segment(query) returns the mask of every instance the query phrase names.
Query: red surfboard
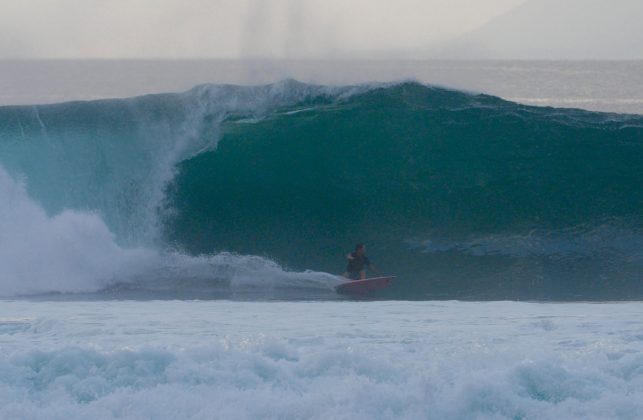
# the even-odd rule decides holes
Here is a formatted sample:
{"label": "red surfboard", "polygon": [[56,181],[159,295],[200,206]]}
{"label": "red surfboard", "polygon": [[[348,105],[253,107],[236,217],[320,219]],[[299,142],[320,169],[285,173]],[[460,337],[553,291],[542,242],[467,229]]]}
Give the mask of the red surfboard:
{"label": "red surfboard", "polygon": [[387,277],[381,277],[347,281],[334,287],[335,291],[340,294],[362,294],[371,292],[388,287],[396,276],[389,276]]}

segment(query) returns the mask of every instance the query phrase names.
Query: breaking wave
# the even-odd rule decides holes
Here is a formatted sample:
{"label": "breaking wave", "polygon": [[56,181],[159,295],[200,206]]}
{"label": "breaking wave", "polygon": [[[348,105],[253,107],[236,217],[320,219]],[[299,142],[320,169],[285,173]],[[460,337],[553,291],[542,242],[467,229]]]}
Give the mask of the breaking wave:
{"label": "breaking wave", "polygon": [[330,273],[342,272],[342,256],[357,242],[365,242],[381,270],[401,277],[387,297],[642,299],[641,280],[643,232],[643,117],[525,106],[484,95],[475,95],[412,83],[326,87],[286,81],[272,85],[249,87],[205,85],[182,94],[152,95],[129,99],[0,108],[0,295],[107,291],[162,290],[181,295],[187,289],[193,296],[219,296],[210,287],[232,293],[235,284],[268,289],[303,290],[299,296],[310,296],[313,289],[328,292],[336,280]]}

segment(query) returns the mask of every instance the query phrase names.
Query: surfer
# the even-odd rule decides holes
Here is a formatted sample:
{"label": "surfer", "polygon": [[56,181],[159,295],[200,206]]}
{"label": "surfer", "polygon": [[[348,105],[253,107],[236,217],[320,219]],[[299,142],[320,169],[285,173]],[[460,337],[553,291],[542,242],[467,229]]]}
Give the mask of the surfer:
{"label": "surfer", "polygon": [[366,277],[365,267],[372,271],[379,272],[370,261],[366,254],[366,248],[364,244],[357,244],[354,251],[350,253],[346,257],[348,261],[346,271],[343,276],[350,279],[355,280],[365,279]]}

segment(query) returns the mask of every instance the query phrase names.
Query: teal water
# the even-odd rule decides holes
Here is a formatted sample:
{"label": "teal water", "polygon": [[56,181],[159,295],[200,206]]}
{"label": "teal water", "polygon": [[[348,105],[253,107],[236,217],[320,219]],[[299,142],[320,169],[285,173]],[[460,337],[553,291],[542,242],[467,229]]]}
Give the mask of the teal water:
{"label": "teal water", "polygon": [[[288,81],[273,85],[249,87],[203,85],[183,94],[152,95],[130,99],[0,108],[0,164],[51,217],[67,209],[99,215],[119,246],[179,251],[190,256],[223,252],[263,256],[290,270],[343,271],[343,255],[358,242],[366,242],[371,257],[382,271],[400,276],[387,298],[528,299],[642,299],[641,272],[643,265],[643,117],[521,105],[490,96],[471,94],[414,83],[329,88]],[[22,219],[11,224],[30,223]]]}
{"label": "teal water", "polygon": [[[366,242],[381,269],[404,277],[406,290],[447,296],[550,297],[574,294],[626,296],[635,289],[640,292],[641,214],[643,207],[643,118],[568,110],[527,107],[484,95],[476,96],[409,83],[362,93],[344,101],[301,109],[297,106],[277,111],[258,122],[228,121],[223,125],[225,133],[217,149],[182,162],[169,199],[177,214],[165,225],[168,238],[195,253],[223,250],[269,256],[295,269],[311,267],[328,271],[339,271],[338,257],[355,242]],[[611,282],[618,283],[620,290],[611,290]]]}

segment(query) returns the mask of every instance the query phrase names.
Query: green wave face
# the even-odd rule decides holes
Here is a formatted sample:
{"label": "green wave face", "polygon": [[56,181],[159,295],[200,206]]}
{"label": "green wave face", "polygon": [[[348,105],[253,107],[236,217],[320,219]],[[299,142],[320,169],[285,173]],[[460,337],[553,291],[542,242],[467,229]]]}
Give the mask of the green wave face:
{"label": "green wave face", "polygon": [[358,242],[366,243],[369,254],[381,271],[401,276],[400,284],[392,293],[405,297],[499,298],[616,297],[643,296],[640,278],[643,256],[643,118],[518,105],[483,95],[473,95],[409,83],[370,90],[344,99],[279,108],[260,120],[228,119],[223,125],[223,136],[217,148],[182,162],[166,196],[173,211],[164,221],[165,240],[192,253],[227,251],[268,256],[291,268],[343,272],[344,256]]}

